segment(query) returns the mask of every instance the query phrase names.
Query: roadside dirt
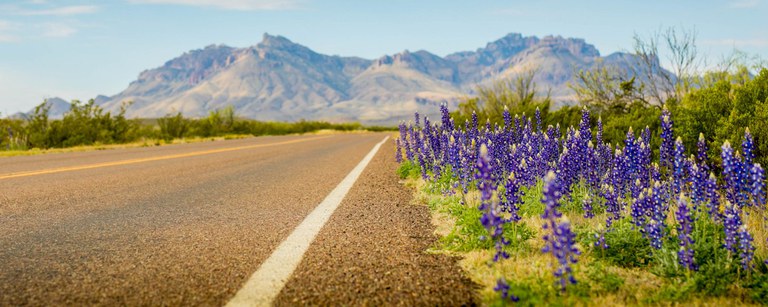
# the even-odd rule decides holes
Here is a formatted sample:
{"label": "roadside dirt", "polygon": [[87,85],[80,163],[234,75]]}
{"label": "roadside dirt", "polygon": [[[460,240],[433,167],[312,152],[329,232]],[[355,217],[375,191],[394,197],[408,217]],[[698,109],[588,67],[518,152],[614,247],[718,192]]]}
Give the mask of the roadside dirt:
{"label": "roadside dirt", "polygon": [[400,183],[395,171],[397,164],[393,159],[394,143],[390,140],[381,148],[345,199],[315,240],[296,271],[276,300],[274,305],[281,306],[308,305],[402,305],[413,306],[434,305],[449,306],[475,305],[474,290],[477,286],[463,275],[456,258],[444,255],[426,253],[437,238],[433,233],[434,229],[430,222],[430,215],[427,207],[412,204],[412,191]]}

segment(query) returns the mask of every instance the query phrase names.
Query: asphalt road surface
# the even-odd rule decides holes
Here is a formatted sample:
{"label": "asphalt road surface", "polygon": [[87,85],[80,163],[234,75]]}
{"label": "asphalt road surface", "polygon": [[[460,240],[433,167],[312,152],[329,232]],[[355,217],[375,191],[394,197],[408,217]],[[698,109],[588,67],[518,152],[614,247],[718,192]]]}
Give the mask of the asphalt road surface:
{"label": "asphalt road surface", "polygon": [[[386,134],[339,134],[328,135],[269,137],[155,147],[0,158],[0,305],[225,305],[272,252],[341,181]],[[411,204],[410,191],[397,182],[391,139],[380,149],[315,240],[274,303],[278,305],[305,305],[350,304],[453,305],[472,304],[472,283],[461,275],[454,258],[424,252],[434,241],[427,208]]]}

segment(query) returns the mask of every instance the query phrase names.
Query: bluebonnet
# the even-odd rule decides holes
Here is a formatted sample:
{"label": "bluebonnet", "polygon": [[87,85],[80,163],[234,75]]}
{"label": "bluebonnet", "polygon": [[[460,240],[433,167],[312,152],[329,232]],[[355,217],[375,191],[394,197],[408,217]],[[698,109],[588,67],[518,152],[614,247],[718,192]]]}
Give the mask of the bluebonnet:
{"label": "bluebonnet", "polygon": [[401,144],[401,140],[399,138],[395,140],[396,146],[395,159],[397,163],[402,163],[403,161]]}
{"label": "bluebonnet", "polygon": [[750,131],[748,127],[745,130],[744,138],[742,144],[742,148],[744,163],[747,167],[751,168],[754,158],[754,140]]}
{"label": "bluebonnet", "polygon": [[665,105],[660,116],[661,122],[661,133],[660,160],[661,168],[670,170],[673,166],[674,152],[673,127],[673,121],[670,112]]}
{"label": "bluebonnet", "polygon": [[410,161],[413,161],[413,152],[408,139],[409,133],[409,128],[404,122],[400,122],[399,127],[400,137],[399,137],[401,144],[400,144],[404,150],[406,155],[405,158]]}
{"label": "bluebonnet", "polygon": [[739,196],[741,188],[741,182],[740,177],[741,170],[739,158],[735,156],[732,148],[729,142],[725,141],[721,148],[722,167],[723,169],[723,187],[726,192],[726,197],[731,204],[742,206],[739,201]]}
{"label": "bluebonnet", "polygon": [[542,126],[542,122],[541,113],[539,107],[537,107],[535,112],[536,128],[535,126],[536,131],[541,131],[543,127]]}
{"label": "bluebonnet", "polygon": [[678,253],[678,259],[680,264],[688,270],[697,270],[697,265],[695,264],[693,244],[696,243],[692,237],[692,234],[694,219],[691,211],[683,194],[681,194],[678,201],[678,211],[676,212],[676,216],[678,224],[678,238],[680,247],[680,251]]}
{"label": "bluebonnet", "polygon": [[619,148],[617,148],[614,155],[612,169],[612,182],[611,180],[612,185],[615,189],[617,194],[617,199],[621,198],[622,196],[626,194],[628,184],[630,179],[628,169],[628,162],[626,157],[623,151]]}
{"label": "bluebonnet", "polygon": [[681,193],[687,177],[685,173],[686,167],[684,152],[684,146],[681,138],[679,136],[675,142],[674,156],[673,175],[673,193],[676,195]]}
{"label": "bluebonnet", "polygon": [[708,174],[710,170],[708,163],[708,148],[707,144],[706,139],[703,133],[699,133],[699,138],[697,144],[697,163],[700,169],[704,174]]}
{"label": "bluebonnet", "polygon": [[656,249],[661,249],[662,245],[662,240],[665,228],[666,215],[667,213],[664,204],[666,202],[664,189],[659,182],[655,182],[651,189],[651,193],[649,201],[649,211],[651,215],[646,227],[646,233],[650,241],[651,246]]}
{"label": "bluebonnet", "polygon": [[581,120],[579,126],[579,133],[583,140],[583,144],[581,145],[585,145],[592,140],[590,121],[590,114],[588,109],[585,106],[582,110],[582,115]]}
{"label": "bluebonnet", "polygon": [[650,200],[651,195],[646,195],[648,190],[641,190],[635,200],[630,207],[630,214],[632,218],[632,223],[644,232],[644,228],[646,224],[646,217],[649,216],[650,208],[651,207]]}
{"label": "bluebonnet", "polygon": [[446,104],[442,103],[440,107],[441,116],[442,128],[443,130],[448,131],[453,131],[454,129],[454,125],[453,121],[450,116],[449,111]]}
{"label": "bluebonnet", "polygon": [[573,275],[571,264],[575,264],[577,261],[576,255],[580,255],[580,251],[575,247],[575,235],[570,228],[570,223],[567,219],[558,223],[558,219],[562,218],[558,209],[560,205],[559,200],[561,196],[559,183],[555,173],[550,171],[544,179],[543,196],[542,201],[545,205],[545,211],[542,217],[545,221],[543,228],[546,232],[543,237],[545,245],[541,252],[550,253],[555,257],[556,265],[554,276],[558,279],[561,291],[565,291],[567,284],[575,284],[576,280]]}
{"label": "bluebonnet", "polygon": [[[510,113],[506,105],[504,107],[503,115],[502,113],[505,129],[506,130],[511,131],[512,129],[512,118]],[[507,136],[511,136],[511,134]]]}
{"label": "bluebonnet", "polygon": [[741,214],[740,208],[736,205],[729,202],[726,202],[723,221],[725,237],[724,238],[725,243],[724,245],[727,250],[734,254],[738,252],[738,246],[739,236],[738,232],[742,225]]}
{"label": "bluebonnet", "polygon": [[596,240],[594,244],[595,247],[606,249],[610,247],[609,246],[606,241],[604,232],[602,232],[594,234],[595,240]]}
{"label": "bluebonnet", "polygon": [[510,243],[507,239],[503,237],[503,225],[505,221],[500,215],[501,211],[493,197],[496,188],[492,174],[491,157],[488,152],[487,146],[483,144],[480,149],[480,153],[478,157],[476,178],[478,181],[478,188],[481,193],[481,203],[479,208],[483,213],[481,219],[481,223],[486,229],[495,243],[496,251],[493,261],[497,261],[502,258],[508,258],[510,255],[503,250],[503,246]]}
{"label": "bluebonnet", "polygon": [[518,302],[520,298],[514,295],[509,292],[510,288],[510,287],[505,278],[503,277],[502,277],[497,280],[497,283],[495,287],[494,286],[494,291],[499,293],[502,299],[507,299],[513,302]]}
{"label": "bluebonnet", "polygon": [[505,211],[509,212],[511,216],[509,221],[518,222],[521,218],[518,213],[519,209],[518,205],[521,201],[521,197],[523,193],[520,189],[520,183],[518,178],[516,178],[515,173],[511,173],[506,182],[505,189],[505,200],[503,208]]}
{"label": "bluebonnet", "polygon": [[720,196],[718,193],[718,189],[717,180],[714,174],[710,172],[710,175],[706,182],[705,190],[706,190],[707,207],[711,218],[717,222],[721,217],[720,210]]}
{"label": "bluebonnet", "polygon": [[604,184],[601,189],[601,194],[605,200],[605,205],[604,203],[606,213],[608,213],[606,219],[606,228],[610,228],[614,220],[619,220],[621,216],[620,214],[621,209],[616,191],[612,185]]}
{"label": "bluebonnet", "polygon": [[592,218],[595,216],[593,210],[594,210],[592,205],[593,201],[591,196],[588,195],[584,198],[582,206],[584,213],[584,217],[587,218]]}
{"label": "bluebonnet", "polygon": [[637,174],[637,162],[638,162],[636,158],[639,144],[635,139],[633,129],[631,126],[628,131],[624,142],[625,146],[623,151],[624,157],[625,155],[627,161],[626,165],[626,169],[632,177],[628,177],[629,180],[634,179]]}
{"label": "bluebonnet", "polygon": [[691,164],[689,174],[690,172],[691,190],[691,199],[693,203],[696,207],[700,204],[704,203],[706,199],[706,195],[707,189],[706,190],[707,179],[706,174],[700,169],[699,165],[695,164]]}
{"label": "bluebonnet", "polygon": [[766,203],[766,187],[764,170],[762,168],[760,164],[754,164],[750,172],[751,189],[752,201],[753,205],[758,208],[763,208]]}
{"label": "bluebonnet", "polygon": [[752,262],[754,255],[754,251],[755,249],[752,243],[753,239],[751,235],[747,230],[746,225],[742,225],[738,230],[739,246],[740,254],[739,252],[739,257],[742,267],[745,271],[752,268]]}

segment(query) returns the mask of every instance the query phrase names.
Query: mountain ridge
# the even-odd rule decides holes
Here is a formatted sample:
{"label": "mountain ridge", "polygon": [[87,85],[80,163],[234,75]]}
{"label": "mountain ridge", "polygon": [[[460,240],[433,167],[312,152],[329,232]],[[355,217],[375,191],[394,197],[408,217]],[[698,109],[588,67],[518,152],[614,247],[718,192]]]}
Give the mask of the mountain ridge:
{"label": "mountain ridge", "polygon": [[298,120],[359,121],[368,124],[392,124],[411,117],[414,112],[435,116],[438,104],[445,103],[454,106],[479,85],[488,85],[502,78],[512,78],[536,69],[534,80],[539,89],[550,89],[555,103],[568,103],[574,96],[567,86],[577,70],[591,68],[598,60],[610,65],[625,65],[633,56],[626,53],[614,53],[604,57],[594,46],[579,38],[523,36],[519,33],[511,33],[476,50],[455,52],[442,57],[425,50],[404,51],[370,60],[365,58],[322,54],[282,36],[265,33],[259,43],[249,47],[239,48],[222,45],[212,45],[189,51],[154,68],[145,70],[121,92],[110,97],[100,96],[96,103],[107,111],[117,111],[124,101],[134,101],[126,113],[130,117],[158,117],[177,112],[193,117],[204,116],[210,111],[232,105],[239,116],[262,120],[294,121]]}

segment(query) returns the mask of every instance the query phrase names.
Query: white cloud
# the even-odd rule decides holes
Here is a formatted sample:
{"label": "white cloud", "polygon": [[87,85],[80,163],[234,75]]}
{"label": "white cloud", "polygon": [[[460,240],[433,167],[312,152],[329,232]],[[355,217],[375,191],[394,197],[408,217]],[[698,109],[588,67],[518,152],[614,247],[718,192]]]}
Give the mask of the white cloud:
{"label": "white cloud", "polygon": [[730,1],[729,6],[729,7],[734,8],[742,9],[747,8],[752,8],[756,7],[760,4],[760,0],[736,0],[734,1]]}
{"label": "white cloud", "polygon": [[0,20],[0,43],[7,42],[14,42],[18,40],[18,38],[11,33],[15,28],[14,24],[8,21],[2,20]]}
{"label": "white cloud", "polygon": [[145,4],[168,4],[207,7],[213,7],[221,9],[249,11],[258,10],[282,10],[295,9],[300,7],[298,0],[127,0],[132,3]]}
{"label": "white cloud", "polygon": [[44,30],[42,35],[46,37],[59,38],[63,38],[71,36],[79,30],[71,26],[63,24],[58,24],[50,23],[43,26]]}
{"label": "white cloud", "polygon": [[94,13],[98,11],[98,7],[90,5],[78,5],[74,6],[66,6],[48,9],[32,10],[20,10],[15,13],[19,15],[32,16],[66,16],[86,14]]}
{"label": "white cloud", "polygon": [[768,47],[768,38],[754,38],[752,39],[733,39],[711,40],[706,40],[702,42],[707,45],[721,46],[744,47]]}

